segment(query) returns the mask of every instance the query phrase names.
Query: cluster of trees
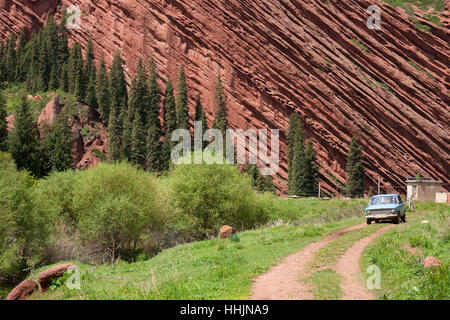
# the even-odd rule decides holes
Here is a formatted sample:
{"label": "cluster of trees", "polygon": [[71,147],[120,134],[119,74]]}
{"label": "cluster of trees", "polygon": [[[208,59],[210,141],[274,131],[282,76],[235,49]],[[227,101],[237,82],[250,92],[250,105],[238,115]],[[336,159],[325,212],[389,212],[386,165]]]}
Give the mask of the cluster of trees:
{"label": "cluster of trees", "polygon": [[[313,149],[313,145],[312,141],[305,142],[305,135],[298,113],[293,113],[290,118],[287,141],[288,159],[288,189],[290,195],[305,196],[314,196],[318,194],[319,180],[319,170],[316,161],[316,155]],[[345,190],[347,195],[354,198],[363,196],[364,192],[364,172],[362,148],[358,143],[357,137],[352,138],[347,158],[347,164],[346,169],[348,178]]]}
{"label": "cluster of trees", "polygon": [[[69,49],[64,20],[58,25],[51,15],[44,28],[27,42],[23,31],[17,39],[13,33],[0,47],[0,82],[24,83],[28,91],[33,92],[59,89],[65,92],[73,93],[77,100],[85,103],[98,111],[109,132],[108,146],[109,156],[111,161],[126,160],[154,172],[168,171],[172,146],[171,135],[175,129],[190,129],[190,121],[184,65],[180,66],[177,84],[177,97],[175,98],[173,86],[169,78],[164,94],[158,86],[156,65],[153,59],[149,59],[147,67],[141,59],[137,67],[137,74],[133,77],[128,93],[120,51],[116,53],[108,71],[103,55],[96,66],[92,43],[92,38],[88,40],[84,57],[79,43],[75,43]],[[22,99],[16,118],[16,126],[10,138],[10,147],[5,143],[7,134],[5,116],[4,100],[0,97],[0,149],[5,150],[9,149],[20,168],[28,169],[37,176],[45,175],[47,166],[58,170],[67,168],[67,154],[56,149],[62,163],[57,163],[58,156],[50,155],[50,163],[37,168],[38,164],[43,162],[43,155],[37,155],[44,145],[51,150],[54,144],[62,146],[67,151],[67,137],[62,134],[63,119],[55,126],[59,131],[51,134],[45,143],[39,143],[39,135],[34,122],[31,118],[26,99]],[[217,104],[217,113],[212,127],[219,129],[224,133],[228,124],[226,118],[227,114],[226,101],[221,79],[219,74],[217,84],[215,99]],[[201,103],[201,97],[198,93],[195,109],[194,121],[202,121],[204,132],[207,128],[206,115]]]}

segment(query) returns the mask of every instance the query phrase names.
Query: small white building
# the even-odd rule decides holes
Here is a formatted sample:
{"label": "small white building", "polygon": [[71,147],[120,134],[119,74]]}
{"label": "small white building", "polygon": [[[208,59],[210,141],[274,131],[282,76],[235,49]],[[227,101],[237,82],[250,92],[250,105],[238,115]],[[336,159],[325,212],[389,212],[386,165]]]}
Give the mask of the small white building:
{"label": "small white building", "polygon": [[421,179],[414,178],[410,178],[406,181],[407,187],[407,200],[412,199],[416,201],[423,201],[436,202],[436,193],[440,193],[442,188],[442,181],[434,180],[430,178],[419,178]]}

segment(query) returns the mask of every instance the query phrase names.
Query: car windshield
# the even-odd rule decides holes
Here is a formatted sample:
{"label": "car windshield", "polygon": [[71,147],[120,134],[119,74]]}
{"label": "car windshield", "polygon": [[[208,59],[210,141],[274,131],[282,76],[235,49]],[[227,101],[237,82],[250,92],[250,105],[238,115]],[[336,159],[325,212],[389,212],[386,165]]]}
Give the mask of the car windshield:
{"label": "car windshield", "polygon": [[395,196],[378,196],[380,197],[375,197],[371,198],[370,203],[370,205],[374,205],[391,204],[397,204],[398,202],[397,197]]}

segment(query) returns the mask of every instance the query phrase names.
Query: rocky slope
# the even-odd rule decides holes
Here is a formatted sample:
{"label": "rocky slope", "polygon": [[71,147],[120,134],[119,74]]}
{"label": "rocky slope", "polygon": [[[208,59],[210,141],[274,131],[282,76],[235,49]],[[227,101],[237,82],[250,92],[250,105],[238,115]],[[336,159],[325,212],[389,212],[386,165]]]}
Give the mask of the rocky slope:
{"label": "rocky slope", "polygon": [[[162,86],[169,76],[175,83],[179,63],[185,64],[192,112],[196,93],[200,92],[211,122],[214,114],[214,85],[217,73],[223,74],[228,98],[229,118],[232,128],[278,128],[285,132],[290,114],[295,110],[301,114],[308,138],[313,140],[320,161],[323,187],[327,190],[338,190],[341,183],[345,183],[345,157],[351,137],[357,135],[364,145],[369,186],[375,185],[379,175],[384,186],[403,186],[405,178],[418,173],[449,182],[450,173],[449,20],[449,1],[441,17],[442,26],[438,26],[421,17],[423,13],[416,8],[414,15],[418,22],[430,27],[430,32],[417,28],[404,10],[386,5],[383,1],[351,0],[281,0],[259,1],[237,0],[164,0],[34,1],[2,0],[0,6],[0,33],[3,38],[10,31],[18,32],[24,25],[28,30],[38,28],[45,18],[46,12],[59,6],[78,5],[82,11],[81,29],[70,31],[71,39],[84,43],[92,35],[97,56],[104,54],[110,61],[114,51],[121,49],[125,61],[128,77],[135,73],[137,59],[154,56],[159,69]],[[369,14],[365,11],[372,3],[381,6],[382,30],[369,30],[365,24]],[[280,190],[286,191],[285,136],[282,132],[282,167],[275,182]]]}

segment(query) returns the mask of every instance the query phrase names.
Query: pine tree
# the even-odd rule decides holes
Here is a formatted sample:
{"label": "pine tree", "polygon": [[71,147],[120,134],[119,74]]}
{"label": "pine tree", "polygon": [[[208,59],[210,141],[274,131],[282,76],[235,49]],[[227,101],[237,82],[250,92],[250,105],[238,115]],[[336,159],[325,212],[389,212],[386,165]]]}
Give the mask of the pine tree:
{"label": "pine tree", "polygon": [[69,79],[68,68],[68,64],[66,63],[64,64],[63,64],[61,68],[60,83],[60,87],[59,87],[62,91],[67,92],[69,91]]}
{"label": "pine tree", "polygon": [[359,197],[363,196],[364,192],[364,178],[365,176],[363,162],[362,147],[358,143],[358,139],[355,137],[353,137],[350,144],[349,151],[347,155],[347,166],[346,164],[347,178],[348,176],[346,189],[348,196],[353,197]]}
{"label": "pine tree", "polygon": [[67,123],[67,114],[61,113],[53,124],[49,129],[42,144],[42,148],[44,155],[46,167],[45,172],[64,171],[69,169],[73,166],[72,149],[72,144],[71,137],[72,133]]}
{"label": "pine tree", "polygon": [[95,59],[92,46],[92,39],[90,36],[88,43],[86,53],[86,61],[84,73],[84,77],[87,81],[85,102],[92,108],[97,109],[96,86],[96,68],[94,60]]}
{"label": "pine tree", "polygon": [[111,107],[110,112],[114,112],[117,116],[118,115],[122,106],[128,106],[128,98],[125,79],[124,71],[122,65],[121,53],[117,51],[114,57],[110,70],[109,78],[110,82],[109,89],[110,87],[110,105]]}
{"label": "pine tree", "polygon": [[155,124],[150,123],[147,133],[146,150],[146,165],[147,169],[151,172],[159,172],[163,169],[161,165],[162,155],[162,145],[160,141],[160,134],[158,129],[153,125]]}
{"label": "pine tree", "polygon": [[172,85],[170,79],[169,79],[166,86],[166,90],[164,100],[164,117],[165,131],[166,135],[169,134],[171,135],[174,130],[176,130],[177,126],[176,112],[175,99]]}
{"label": "pine tree", "polygon": [[302,164],[301,166],[302,170],[301,175],[299,180],[300,194],[308,196],[315,196],[318,192],[319,172],[317,164],[316,154],[314,150],[312,141],[308,141],[307,146],[302,158]]}
{"label": "pine tree", "polygon": [[[300,165],[304,150],[305,141],[304,140],[304,134],[301,122],[298,113],[293,113],[290,118],[287,139],[287,147],[288,177],[288,187],[290,195],[295,195],[298,191],[297,187],[299,178],[298,176],[301,172],[300,168],[298,168]],[[293,176],[293,168],[297,166],[296,172],[297,176]],[[294,163],[294,156],[296,156],[296,160]],[[295,155],[296,151],[298,153]]]}
{"label": "pine tree", "polygon": [[16,164],[16,167],[20,170],[24,169],[29,171],[39,178],[42,173],[40,165],[39,140],[39,135],[36,124],[33,120],[26,97],[22,96],[17,110],[15,116],[14,128],[10,134],[9,145],[9,151]]}
{"label": "pine tree", "polygon": [[25,79],[25,75],[22,70],[23,66],[23,60],[25,59],[26,49],[26,41],[24,31],[22,30],[19,36],[18,42],[17,45],[16,63],[15,76],[15,81],[19,82],[23,82]]}
{"label": "pine tree", "polygon": [[143,127],[146,133],[147,125],[147,121],[151,107],[150,106],[149,92],[148,85],[147,73],[143,65],[141,60],[139,60],[137,71],[137,73],[133,79],[130,90],[129,103],[130,120],[134,122],[134,115],[138,112],[140,116]]}
{"label": "pine tree", "polygon": [[7,151],[8,147],[8,140],[7,142],[8,136],[7,123],[6,119],[7,115],[6,110],[6,102],[2,92],[0,92],[0,151]]}
{"label": "pine tree", "polygon": [[15,80],[16,66],[16,37],[14,33],[11,33],[11,34],[7,42],[6,52],[5,55],[4,60],[6,75],[6,77],[5,77],[7,81],[12,82]]}
{"label": "pine tree", "polygon": [[171,140],[172,134],[175,129],[176,129],[177,125],[176,112],[175,99],[173,91],[173,87],[169,78],[167,83],[164,101],[164,107],[163,111],[165,123],[165,136],[162,148],[162,152],[161,169],[166,172],[169,168],[171,157],[171,152],[173,144]]}
{"label": "pine tree", "polygon": [[75,94],[78,100],[83,101],[84,95],[84,77],[83,72],[84,74],[83,60],[81,48],[80,44],[76,42],[72,47],[70,54],[69,61],[69,91]]}
{"label": "pine tree", "polygon": [[98,108],[100,114],[103,120],[103,124],[107,124],[109,118],[110,100],[109,79],[104,60],[104,56],[101,56],[99,64],[99,70],[97,74],[96,81],[96,92]]}
{"label": "pine tree", "polygon": [[[199,93],[197,96],[195,110],[195,115],[194,120],[196,121],[200,121],[202,124],[202,134],[204,135],[205,133],[208,129],[206,115],[205,111],[201,103],[201,97]],[[208,142],[207,141],[203,141],[203,136],[202,138],[202,149],[205,149],[208,144]]]}
{"label": "pine tree", "polygon": [[188,100],[186,84],[186,78],[183,64],[181,65],[179,71],[177,87],[177,101],[176,105],[177,113],[177,127],[180,129],[188,129],[188,131],[190,127],[189,120],[189,115]]}
{"label": "pine tree", "polygon": [[131,162],[131,144],[132,126],[132,122],[134,118],[130,116],[130,109],[128,109],[128,110],[125,114],[123,122],[123,159],[125,159]]}
{"label": "pine tree", "polygon": [[108,152],[110,160],[117,161],[122,159],[122,136],[121,138],[122,133],[119,126],[118,121],[118,117],[114,112],[110,112],[108,123]]}
{"label": "pine tree", "polygon": [[275,188],[273,184],[273,180],[271,176],[262,176],[258,167],[256,164],[248,164],[246,167],[246,171],[249,175],[252,181],[252,185],[255,190],[259,192],[275,192]]}
{"label": "pine tree", "polygon": [[215,94],[215,102],[217,109],[212,128],[221,130],[223,136],[225,136],[226,131],[228,126],[227,113],[226,100],[225,96],[222,81],[219,73],[218,77]]}
{"label": "pine tree", "polygon": [[159,110],[160,94],[160,90],[157,83],[157,79],[156,66],[155,62],[153,58],[151,58],[149,64],[149,103],[150,109],[148,113],[147,122],[149,128],[153,126],[156,130],[161,137],[161,123],[159,119]]}
{"label": "pine tree", "polygon": [[136,112],[132,125],[131,138],[131,163],[136,165],[143,166],[145,163],[146,157],[145,152],[146,154],[146,131],[144,130],[144,126],[142,122],[140,113]]}

